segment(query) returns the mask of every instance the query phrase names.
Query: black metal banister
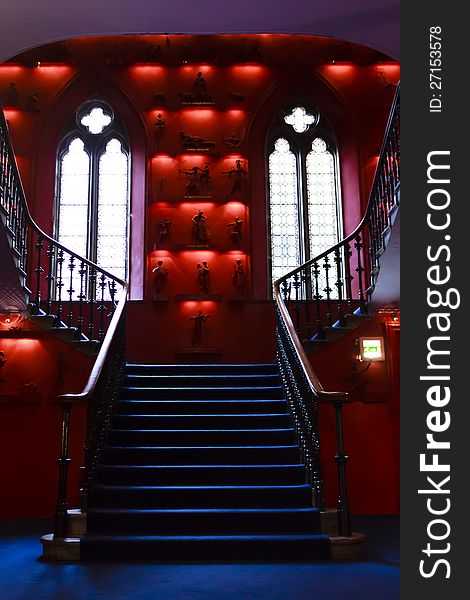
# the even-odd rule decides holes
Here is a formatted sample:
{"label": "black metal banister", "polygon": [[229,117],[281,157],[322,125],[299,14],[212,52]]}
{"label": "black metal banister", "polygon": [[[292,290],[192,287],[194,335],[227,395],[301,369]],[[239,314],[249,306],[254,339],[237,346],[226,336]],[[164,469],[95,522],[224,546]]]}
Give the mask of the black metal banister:
{"label": "black metal banister", "polygon": [[[347,326],[348,313],[366,314],[368,301],[373,290],[380,267],[380,256],[385,248],[387,236],[391,230],[393,215],[398,208],[400,151],[399,120],[400,94],[398,85],[393,102],[365,213],[358,226],[341,241],[275,281],[273,285],[277,317],[277,355],[285,393],[290,406],[307,470],[307,476],[313,487],[316,507],[324,508],[323,492],[320,471],[319,437],[316,427],[318,403],[330,403],[335,407],[337,451],[335,458],[338,468],[338,522],[340,535],[351,536],[350,513],[346,480],[346,464],[349,456],[345,455],[342,414],[343,406],[351,400],[347,392],[325,391],[306,354],[301,339],[324,340],[326,328]],[[315,314],[316,330],[312,338],[311,303]]]}
{"label": "black metal banister", "polygon": [[[128,286],[126,281],[117,277],[88,259],[69,249],[43,231],[33,219],[29,209],[5,118],[0,105],[0,203],[1,215],[9,232],[13,252],[19,272],[25,281],[24,288],[25,295],[30,295],[31,318],[53,317],[55,331],[68,331],[77,343],[91,343],[93,349],[99,350],[90,375],[83,391],[77,394],[64,394],[57,399],[62,408],[61,437],[61,448],[58,463],[59,469],[58,492],[54,525],[54,538],[61,539],[67,537],[68,521],[67,485],[69,462],[70,419],[72,406],[81,403],[86,404],[88,413],[85,447],[85,467],[89,481],[103,444],[107,425],[121,386],[125,362],[125,320]],[[99,331],[95,340],[94,333],[99,326]],[[33,291],[29,290],[29,281]]]}

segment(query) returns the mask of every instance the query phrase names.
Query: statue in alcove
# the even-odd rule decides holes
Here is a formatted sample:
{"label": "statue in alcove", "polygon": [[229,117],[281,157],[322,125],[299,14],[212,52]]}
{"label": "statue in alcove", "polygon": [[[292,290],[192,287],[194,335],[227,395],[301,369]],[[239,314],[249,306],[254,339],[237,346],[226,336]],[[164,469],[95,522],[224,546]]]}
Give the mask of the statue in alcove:
{"label": "statue in alcove", "polygon": [[195,79],[194,78],[193,86],[194,90],[197,95],[205,94],[207,91],[207,87],[205,79],[202,73],[203,72],[198,72]]}
{"label": "statue in alcove", "polygon": [[162,244],[166,242],[169,237],[170,233],[170,229],[172,224],[173,223],[166,218],[164,220],[158,223],[159,242]]}
{"label": "statue in alcove", "polygon": [[202,264],[200,263],[197,264],[199,294],[209,294],[209,284],[210,270],[207,261],[202,261]]}
{"label": "statue in alcove", "polygon": [[201,169],[199,167],[195,166],[188,170],[179,170],[180,173],[186,175],[188,179],[187,181],[185,194],[188,196],[198,196],[200,192],[200,173]]}
{"label": "statue in alcove", "polygon": [[232,188],[228,196],[233,195],[237,193],[241,195],[243,191],[243,187],[245,179],[249,172],[242,166],[242,160],[237,158],[236,163],[234,168],[222,173],[231,177],[233,182]]}
{"label": "statue in alcove", "polygon": [[234,221],[228,224],[228,226],[230,229],[230,237],[232,241],[233,245],[238,246],[240,245],[242,237],[242,227],[243,221],[237,216],[235,216]]}
{"label": "statue in alcove", "polygon": [[33,92],[29,97],[25,108],[29,111],[34,112],[38,112],[39,110],[39,98],[37,92]]}
{"label": "statue in alcove", "polygon": [[244,290],[245,286],[245,274],[243,265],[241,259],[236,259],[234,267],[234,272],[232,276],[233,285],[237,292],[241,294]]}
{"label": "statue in alcove", "polygon": [[5,357],[5,353],[2,351],[0,351],[0,383],[3,383],[4,381],[3,374],[5,366],[7,362],[7,360]]}
{"label": "statue in alcove", "polygon": [[201,187],[203,190],[208,191],[210,187],[211,183],[211,181],[210,166],[208,162],[205,162],[204,166],[200,171],[199,176]]}
{"label": "statue in alcove", "polygon": [[160,62],[161,58],[161,46],[159,45],[152,45],[147,48],[147,49],[145,53],[145,62],[151,63],[155,63]]}
{"label": "statue in alcove", "polygon": [[169,271],[164,265],[162,260],[157,261],[157,267],[153,269],[152,273],[153,272],[155,276],[154,282],[155,294],[160,295],[165,289],[167,285]]}
{"label": "statue in alcove", "polygon": [[10,83],[8,92],[5,95],[5,105],[9,107],[19,107],[20,95],[19,91],[17,87],[16,82],[12,81]]}
{"label": "statue in alcove", "polygon": [[197,214],[192,217],[193,229],[193,242],[201,244],[207,244],[210,240],[212,236],[210,231],[207,225],[207,219],[204,214],[202,210],[199,210]]}
{"label": "statue in alcove", "polygon": [[211,315],[205,314],[200,310],[196,314],[190,317],[190,321],[194,321],[194,326],[192,340],[192,347],[200,346],[202,338],[202,326]]}
{"label": "statue in alcove", "polygon": [[215,143],[204,138],[200,136],[194,136],[182,131],[179,135],[181,145],[184,149],[189,150],[208,150],[215,147]]}
{"label": "statue in alcove", "polygon": [[228,147],[232,149],[235,149],[240,147],[242,143],[242,140],[233,133],[231,135],[226,138],[222,137],[222,140],[224,144]]}
{"label": "statue in alcove", "polygon": [[106,61],[107,65],[111,67],[120,67],[124,66],[124,62],[119,49],[117,45],[114,45],[111,49]]}
{"label": "statue in alcove", "polygon": [[155,129],[156,147],[159,148],[160,142],[161,137],[163,136],[164,130],[166,126],[166,123],[161,113],[157,113],[157,118],[155,124]]}

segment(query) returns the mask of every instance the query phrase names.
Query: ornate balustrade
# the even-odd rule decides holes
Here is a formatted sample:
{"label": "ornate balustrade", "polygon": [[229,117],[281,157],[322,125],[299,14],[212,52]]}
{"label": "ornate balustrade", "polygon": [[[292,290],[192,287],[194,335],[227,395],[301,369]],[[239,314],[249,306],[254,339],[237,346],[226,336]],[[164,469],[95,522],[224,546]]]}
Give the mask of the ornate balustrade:
{"label": "ornate balustrade", "polygon": [[318,402],[330,403],[335,407],[336,415],[338,483],[339,494],[338,507],[340,535],[351,536],[350,516],[346,482],[346,463],[348,458],[344,450],[342,408],[349,400],[348,394],[343,392],[325,392],[305,353],[301,340],[309,339],[324,340],[326,327],[346,327],[348,314],[367,314],[368,301],[375,286],[380,267],[380,257],[385,249],[399,203],[400,169],[400,99],[398,86],[394,99],[366,211],[358,227],[349,235],[337,244],[274,282],[274,292],[277,314],[277,354],[285,391],[291,410],[315,497],[315,503],[320,509],[324,508],[323,488],[319,463],[320,447],[316,425]]}
{"label": "ornate balustrade", "polygon": [[58,398],[63,410],[61,428],[61,452],[58,460],[59,470],[58,494],[54,532],[54,538],[64,538],[67,534],[67,478],[69,462],[70,414],[74,404],[83,403],[87,404],[87,431],[85,445],[85,492],[99,457],[108,423],[121,386],[125,363],[125,319],[128,284],[91,261],[68,249],[39,228],[29,211],[4,115],[0,109],[0,209],[9,234],[19,273],[25,283],[25,293],[29,298],[31,316],[48,317],[54,331],[68,332],[71,339],[77,342],[91,342],[95,344],[98,354],[85,389],[80,394],[66,394]]}

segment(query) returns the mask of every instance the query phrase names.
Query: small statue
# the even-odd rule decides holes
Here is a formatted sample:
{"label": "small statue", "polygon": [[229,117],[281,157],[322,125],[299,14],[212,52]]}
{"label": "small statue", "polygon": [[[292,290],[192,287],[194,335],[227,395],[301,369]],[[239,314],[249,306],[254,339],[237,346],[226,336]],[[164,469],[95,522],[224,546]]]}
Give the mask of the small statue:
{"label": "small statue", "polygon": [[202,73],[203,72],[198,72],[196,77],[193,83],[193,87],[196,94],[200,96],[200,95],[204,95],[207,90],[207,87],[205,79]]}
{"label": "small statue", "polygon": [[234,267],[234,272],[232,278],[233,284],[237,292],[241,293],[244,291],[245,283],[245,277],[244,268],[241,259],[236,259]]}
{"label": "small statue", "polygon": [[159,240],[160,244],[162,244],[166,242],[170,234],[170,230],[172,223],[166,217],[164,220],[158,223]]}
{"label": "small statue", "polygon": [[9,90],[5,96],[5,105],[11,107],[19,107],[20,94],[16,84],[13,80],[9,86]]}
{"label": "small statue", "polygon": [[162,91],[160,91],[155,93],[153,97],[153,104],[158,106],[165,102],[166,102],[166,96],[164,92]]}
{"label": "small statue", "polygon": [[183,131],[179,135],[181,145],[186,149],[199,150],[207,150],[211,148],[215,147],[215,143],[204,138],[200,136],[193,136]]}
{"label": "small statue", "polygon": [[38,112],[39,110],[38,106],[39,102],[39,100],[37,92],[34,92],[29,96],[26,107],[26,110],[33,112]]}
{"label": "small statue", "polygon": [[188,63],[190,59],[190,54],[189,47],[186,45],[184,45],[181,50],[181,63],[184,64],[188,64]]}
{"label": "small statue", "polygon": [[199,177],[200,182],[201,186],[202,187],[207,191],[209,190],[211,182],[210,167],[209,163],[205,162],[204,165],[203,169],[200,170]]}
{"label": "small statue", "polygon": [[233,134],[226,138],[222,138],[223,143],[228,147],[232,149],[235,149],[240,147],[242,143],[242,140],[234,134]]}
{"label": "small statue", "polygon": [[152,270],[155,275],[155,292],[157,295],[163,292],[167,284],[169,271],[164,265],[162,260],[157,261],[157,267]]}
{"label": "small statue", "polygon": [[186,186],[186,196],[195,196],[199,195],[200,189],[200,167],[195,166],[188,170],[180,170],[179,172],[187,176],[188,178],[188,182]]}
{"label": "small statue", "polygon": [[242,165],[242,160],[237,159],[235,168],[222,173],[225,175],[229,175],[233,180],[233,184],[232,189],[228,196],[235,194],[237,191],[240,195],[242,192],[242,186],[246,176],[247,176],[248,172]]}
{"label": "small statue", "polygon": [[163,118],[161,113],[158,113],[157,118],[155,123],[156,133],[155,135],[156,139],[156,145],[158,149],[159,147],[160,140],[163,135],[164,130],[166,126],[166,122]]}
{"label": "small statue", "polygon": [[161,46],[159,45],[152,45],[147,48],[145,55],[145,62],[152,63],[156,63],[160,62],[161,58]]}
{"label": "small statue", "polygon": [[208,266],[207,261],[203,261],[202,264],[200,263],[197,264],[198,275],[199,293],[202,294],[209,294],[209,280],[210,270]]}
{"label": "small statue", "polygon": [[4,369],[7,362],[7,360],[3,351],[0,351],[0,383],[3,383],[4,381],[2,374],[3,370]]}
{"label": "small statue", "polygon": [[55,49],[55,54],[56,62],[68,64],[71,64],[72,60],[72,54],[70,46],[67,42],[60,42]]}
{"label": "small statue", "polygon": [[194,326],[192,342],[193,347],[200,345],[202,337],[202,325],[211,315],[205,314],[200,310],[199,310],[197,314],[190,317],[190,320],[194,321]]}
{"label": "small statue", "polygon": [[119,49],[117,45],[113,46],[109,55],[108,56],[107,61],[106,61],[108,66],[113,67],[122,67],[124,64],[123,60],[120,54]]}
{"label": "small statue", "polygon": [[232,242],[235,246],[239,246],[241,242],[242,234],[242,227],[243,221],[237,216],[235,216],[234,221],[228,224],[228,227],[231,228],[230,235]]}
{"label": "small statue", "polygon": [[194,242],[201,244],[207,244],[210,240],[212,236],[210,231],[207,225],[207,219],[204,215],[202,210],[199,210],[197,214],[192,217],[193,229],[193,238]]}

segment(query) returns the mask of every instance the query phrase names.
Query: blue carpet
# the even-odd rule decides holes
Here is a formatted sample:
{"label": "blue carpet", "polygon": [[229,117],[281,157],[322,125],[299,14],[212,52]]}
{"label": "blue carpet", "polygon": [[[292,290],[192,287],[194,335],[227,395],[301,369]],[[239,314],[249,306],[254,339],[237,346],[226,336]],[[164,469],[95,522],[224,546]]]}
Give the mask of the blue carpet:
{"label": "blue carpet", "polygon": [[364,561],[353,563],[281,564],[191,564],[88,563],[56,565],[41,563],[38,559],[41,551],[39,535],[51,531],[51,521],[22,521],[16,520],[0,521],[0,600],[229,600],[339,600],[343,597],[352,600],[399,600],[399,569],[387,562],[390,555],[399,556],[399,522],[397,517],[354,517],[354,529],[368,535],[368,555]]}

